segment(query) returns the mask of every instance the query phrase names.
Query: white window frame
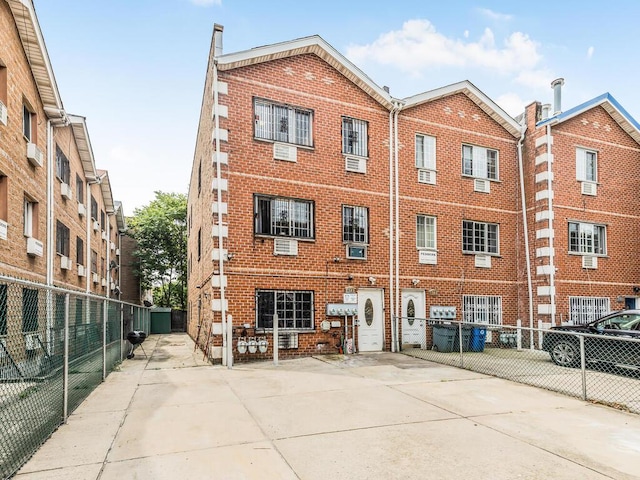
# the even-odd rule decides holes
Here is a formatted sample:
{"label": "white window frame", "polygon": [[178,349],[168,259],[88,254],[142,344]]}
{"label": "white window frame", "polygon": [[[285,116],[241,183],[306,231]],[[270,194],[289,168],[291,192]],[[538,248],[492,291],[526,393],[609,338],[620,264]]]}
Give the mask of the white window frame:
{"label": "white window frame", "polygon": [[569,322],[574,325],[582,325],[598,319],[611,311],[610,304],[610,299],[606,297],[570,296],[569,299]]}
{"label": "white window frame", "polygon": [[33,113],[26,104],[23,104],[23,135],[29,142],[33,142]]}
{"label": "white window frame", "polygon": [[462,306],[463,313],[462,316],[464,322],[471,323],[476,323],[499,326],[503,324],[502,313],[502,296],[480,295],[463,295]]}
{"label": "white window frame", "polygon": [[368,122],[364,120],[343,116],[342,119],[342,151],[343,155],[352,155],[364,158],[368,158]]}
{"label": "white window frame", "polygon": [[[584,222],[568,221],[568,251],[573,254],[584,255],[607,256],[607,233],[606,225]],[[572,225],[577,226],[577,243],[572,241]],[[598,241],[599,248],[596,248],[596,237]],[[590,238],[589,235],[591,229]]]}
{"label": "white window frame", "polygon": [[[418,250],[437,250],[437,218],[433,216],[419,214],[416,218],[416,245]],[[421,227],[421,221],[423,222]]]}
{"label": "white window frame", "polygon": [[597,165],[598,161],[597,156],[597,151],[580,147],[576,147],[576,180],[581,181],[597,183]]}
{"label": "white window frame", "polygon": [[[499,150],[467,144],[462,144],[462,175],[467,177],[478,178],[496,181],[499,179]],[[494,156],[493,165],[490,164],[489,159],[490,154]]]}
{"label": "white window frame", "polygon": [[[462,233],[462,245],[463,253],[475,254],[500,255],[500,231],[499,224],[483,222],[479,222],[470,220],[463,220]],[[473,237],[471,242],[473,249],[465,249],[465,232],[466,234],[465,224],[471,224]],[[490,248],[491,244],[491,235],[489,227],[495,227],[495,252]],[[481,235],[483,240],[482,243],[482,249],[476,249],[476,235]]]}
{"label": "white window frame", "polygon": [[312,110],[279,103],[259,98],[254,98],[254,134],[255,138],[259,139],[298,145],[309,147],[313,147],[313,112]]}
{"label": "white window frame", "polygon": [[23,216],[24,222],[24,235],[27,237],[33,237],[34,215],[34,202],[25,197],[24,202],[24,212]]}
{"label": "white window frame", "polygon": [[415,168],[436,171],[436,137],[424,134],[416,134],[415,139]]}

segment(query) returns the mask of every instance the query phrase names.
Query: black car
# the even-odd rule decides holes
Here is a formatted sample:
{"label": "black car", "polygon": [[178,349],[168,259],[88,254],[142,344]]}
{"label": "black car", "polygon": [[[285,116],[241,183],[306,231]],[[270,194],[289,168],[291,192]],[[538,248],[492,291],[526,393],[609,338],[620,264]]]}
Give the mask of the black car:
{"label": "black car", "polygon": [[[585,325],[569,325],[553,327],[544,334],[542,349],[549,353],[553,362],[560,366],[571,367],[580,366],[580,349],[578,336],[569,334],[569,332],[583,333],[593,335],[584,337],[585,355],[586,364],[598,363],[628,369],[640,370],[640,310],[621,310],[609,314]],[[631,339],[636,339],[639,341],[627,341],[617,340],[611,337]]]}

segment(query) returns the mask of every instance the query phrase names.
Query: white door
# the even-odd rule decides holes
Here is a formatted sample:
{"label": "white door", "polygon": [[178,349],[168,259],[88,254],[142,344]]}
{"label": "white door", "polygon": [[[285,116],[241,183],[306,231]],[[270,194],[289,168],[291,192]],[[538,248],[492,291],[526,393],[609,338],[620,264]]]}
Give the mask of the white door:
{"label": "white door", "polygon": [[401,313],[402,319],[402,345],[419,345],[426,349],[426,337],[425,324],[426,310],[425,291],[417,289],[402,289],[402,309]]}
{"label": "white door", "polygon": [[383,293],[383,289],[369,289],[366,288],[358,290],[358,351],[365,352],[378,351],[382,351],[384,346],[384,322]]}

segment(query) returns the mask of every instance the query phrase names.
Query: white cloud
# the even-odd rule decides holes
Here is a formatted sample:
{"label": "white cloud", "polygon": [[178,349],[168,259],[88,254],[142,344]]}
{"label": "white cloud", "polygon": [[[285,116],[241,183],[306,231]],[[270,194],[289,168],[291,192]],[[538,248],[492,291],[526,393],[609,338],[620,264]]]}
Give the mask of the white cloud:
{"label": "white cloud", "polygon": [[518,94],[514,93],[506,93],[496,98],[495,102],[510,115],[514,117],[524,112],[525,107],[528,102],[522,99]]}
{"label": "white cloud", "polygon": [[188,0],[193,4],[199,6],[206,6],[217,5],[221,5],[222,1],[223,0]]}
{"label": "white cloud", "polygon": [[463,36],[464,34],[464,38],[468,38],[469,36],[469,30],[465,30]]}
{"label": "white cloud", "polygon": [[594,51],[594,47],[592,46],[590,46],[587,51],[587,58],[590,59],[592,58]]}
{"label": "white cloud", "polygon": [[513,15],[496,12],[486,8],[478,8],[477,11],[484,16],[494,21],[499,21],[504,22],[509,21],[513,19]]}
{"label": "white cloud", "polygon": [[540,69],[524,70],[519,73],[515,79],[516,82],[526,87],[536,89],[550,89],[550,82],[557,76],[554,76],[553,72],[546,68],[542,68]]}
{"label": "white cloud", "polygon": [[371,61],[381,64],[394,66],[415,76],[419,76],[424,69],[436,67],[457,67],[461,68],[478,67],[503,74],[514,73],[534,67],[543,58],[538,51],[539,45],[522,32],[515,32],[503,39],[502,46],[497,46],[495,37],[491,29],[487,28],[476,42],[447,37],[437,31],[434,25],[424,18],[406,21],[400,30],[385,33],[372,43],[367,45],[352,45],[347,48],[347,56],[356,63],[364,63]]}

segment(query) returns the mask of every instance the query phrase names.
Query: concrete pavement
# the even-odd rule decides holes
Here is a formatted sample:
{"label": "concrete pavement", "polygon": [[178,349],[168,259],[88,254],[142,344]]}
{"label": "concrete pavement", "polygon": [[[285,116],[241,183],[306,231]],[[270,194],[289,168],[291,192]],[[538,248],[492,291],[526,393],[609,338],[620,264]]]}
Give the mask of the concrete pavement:
{"label": "concrete pavement", "polygon": [[208,365],[185,333],[149,337],[143,345],[150,358],[144,358],[140,350],[107,378],[51,437],[17,475],[16,480],[97,479],[105,480],[138,479],[350,479],[625,479],[640,478],[640,417],[524,385],[397,354],[386,353],[324,356],[281,361],[277,367],[269,362],[235,365],[233,369]]}

